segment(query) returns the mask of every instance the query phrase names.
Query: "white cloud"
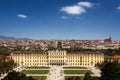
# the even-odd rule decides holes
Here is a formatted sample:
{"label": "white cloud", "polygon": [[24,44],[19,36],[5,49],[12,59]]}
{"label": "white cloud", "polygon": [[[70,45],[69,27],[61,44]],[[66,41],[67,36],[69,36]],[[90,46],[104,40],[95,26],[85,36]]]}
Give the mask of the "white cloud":
{"label": "white cloud", "polygon": [[78,2],[78,5],[84,7],[91,8],[93,6],[92,3],[88,2]]}
{"label": "white cloud", "polygon": [[120,10],[120,6],[118,6],[117,9]]}
{"label": "white cloud", "polygon": [[69,6],[62,7],[61,10],[62,11],[68,14],[75,15],[79,15],[86,12],[86,8],[91,8],[92,7],[92,3],[88,2],[78,2],[77,5]]}
{"label": "white cloud", "polygon": [[86,10],[80,6],[75,5],[73,6],[67,6],[62,8],[61,11],[65,12],[69,14],[76,15],[82,14],[82,13],[86,12]]}
{"label": "white cloud", "polygon": [[61,16],[61,19],[67,19],[69,18],[65,16]]}
{"label": "white cloud", "polygon": [[27,19],[27,16],[23,14],[17,14],[17,17],[25,19],[26,17]]}

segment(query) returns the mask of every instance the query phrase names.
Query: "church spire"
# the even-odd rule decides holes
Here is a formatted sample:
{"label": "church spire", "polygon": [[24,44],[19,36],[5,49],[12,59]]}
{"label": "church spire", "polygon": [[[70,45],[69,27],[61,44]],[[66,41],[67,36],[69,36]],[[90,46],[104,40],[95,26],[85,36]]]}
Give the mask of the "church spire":
{"label": "church spire", "polygon": [[112,37],[110,33],[109,40],[112,41]]}

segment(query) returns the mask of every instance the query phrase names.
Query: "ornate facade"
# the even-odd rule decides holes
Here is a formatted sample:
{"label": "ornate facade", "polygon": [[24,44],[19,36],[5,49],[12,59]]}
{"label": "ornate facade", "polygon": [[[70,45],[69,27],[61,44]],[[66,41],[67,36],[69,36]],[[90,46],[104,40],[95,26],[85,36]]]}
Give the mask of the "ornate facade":
{"label": "ornate facade", "polygon": [[95,64],[100,63],[102,63],[104,60],[104,54],[96,52],[71,52],[71,53],[66,51],[56,50],[56,51],[40,52],[15,52],[11,54],[12,59],[19,65],[30,66],[39,66],[54,65],[62,65],[77,66],[95,66]]}

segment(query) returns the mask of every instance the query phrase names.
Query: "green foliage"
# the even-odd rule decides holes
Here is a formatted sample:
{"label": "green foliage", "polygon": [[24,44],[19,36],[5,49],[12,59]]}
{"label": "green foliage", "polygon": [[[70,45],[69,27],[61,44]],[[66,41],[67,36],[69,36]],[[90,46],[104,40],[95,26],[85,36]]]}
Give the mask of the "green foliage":
{"label": "green foliage", "polygon": [[97,63],[95,66],[100,69],[102,69],[108,62],[109,61],[105,61],[101,63]]}
{"label": "green foliage", "polygon": [[88,70],[64,70],[64,73],[67,74],[84,74],[88,72],[88,73],[92,74],[92,72]]}
{"label": "green foliage", "polygon": [[31,76],[30,76],[26,78],[28,79],[26,80],[37,80]]}
{"label": "green foliage", "polygon": [[46,48],[48,48],[48,50],[56,50],[58,49],[51,46],[50,46]]}
{"label": "green foliage", "polygon": [[70,49],[67,48],[63,50],[66,50],[68,52],[74,52],[87,51],[97,52],[104,53],[106,55],[112,56],[113,55],[117,55],[115,54],[120,55],[120,48],[118,49],[86,49],[80,48],[76,48],[72,47],[74,48],[68,48]]}
{"label": "green foliage", "polygon": [[2,73],[6,73],[14,68],[16,65],[13,60],[0,59],[0,75]]}
{"label": "green foliage", "polygon": [[27,69],[49,69],[51,67],[45,66],[34,66],[30,67],[27,67]]}
{"label": "green foliage", "polygon": [[47,77],[45,76],[33,76],[34,79],[39,80],[46,80]]}
{"label": "green foliage", "polygon": [[69,77],[65,77],[65,80],[80,80],[82,79],[78,76],[73,76]]}
{"label": "green foliage", "polygon": [[0,55],[4,56],[9,55],[10,55],[10,51],[11,52],[7,47],[1,46],[0,49]]}
{"label": "green foliage", "polygon": [[120,48],[118,49],[106,49],[108,50],[104,49],[99,50],[99,52],[101,52],[105,54],[106,55],[112,56],[115,55],[120,55]]}
{"label": "green foliage", "polygon": [[3,77],[5,78],[1,80],[36,80],[34,79],[30,76],[28,77],[24,74],[19,72],[13,71],[11,73],[10,71],[6,77]]}
{"label": "green foliage", "polygon": [[49,70],[26,70],[22,71],[22,73],[27,74],[48,74]]}
{"label": "green foliage", "polygon": [[10,52],[11,52],[7,47],[1,46],[0,49],[0,57],[1,55],[0,62],[0,77],[2,72],[2,74],[3,74],[8,72],[13,69],[16,65],[12,59],[6,59],[7,56],[10,56]]}
{"label": "green foliage", "polygon": [[90,74],[87,72],[85,75],[83,80],[90,80],[91,78]]}
{"label": "green foliage", "polygon": [[107,49],[104,54],[109,55],[111,56],[115,54],[115,50],[109,49]]}
{"label": "green foliage", "polygon": [[120,64],[116,62],[109,62],[105,64],[105,65],[101,70],[101,75],[100,80],[120,80]]}
{"label": "green foliage", "polygon": [[72,67],[62,67],[65,69],[88,69],[85,67],[79,67],[76,66]]}
{"label": "green foliage", "polygon": [[91,77],[91,79],[89,80],[99,80],[99,77]]}

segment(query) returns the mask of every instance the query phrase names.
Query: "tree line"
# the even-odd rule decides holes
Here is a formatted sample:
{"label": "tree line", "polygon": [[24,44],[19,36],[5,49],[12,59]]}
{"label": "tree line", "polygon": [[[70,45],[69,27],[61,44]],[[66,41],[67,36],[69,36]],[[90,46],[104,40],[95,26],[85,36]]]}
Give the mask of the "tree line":
{"label": "tree line", "polygon": [[[97,52],[104,53],[106,55],[112,56],[113,55],[120,55],[120,48],[116,49],[87,49],[81,48],[77,48],[71,47],[73,48],[60,48],[60,50],[64,50],[68,52],[77,52],[84,51],[82,52],[87,51]],[[4,53],[4,55],[7,55],[11,53],[11,52],[18,51],[32,51],[30,50],[24,50],[18,47],[15,47],[19,49],[11,50],[6,47],[2,46],[0,48],[0,54]],[[46,50],[41,50],[40,48],[33,50],[37,52],[42,52],[50,50],[56,50],[58,49],[51,46],[50,46],[46,48],[49,48]]]}
{"label": "tree line", "polygon": [[66,78],[65,80],[116,80],[120,80],[120,63],[119,63],[116,61],[112,62],[107,62],[103,63],[100,65],[98,65],[101,71],[101,76],[99,77],[94,77],[92,76],[88,73],[85,74],[83,78],[84,79],[79,78],[81,77],[75,76]]}
{"label": "tree line", "polygon": [[3,74],[10,72],[12,70],[13,70],[14,67],[15,69],[16,65],[13,60],[0,59],[0,75]]}
{"label": "tree line", "polygon": [[3,80],[36,80],[34,78],[30,76],[26,76],[26,75],[20,72],[12,71],[10,72],[9,72],[7,76],[2,79]]}

